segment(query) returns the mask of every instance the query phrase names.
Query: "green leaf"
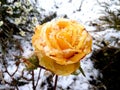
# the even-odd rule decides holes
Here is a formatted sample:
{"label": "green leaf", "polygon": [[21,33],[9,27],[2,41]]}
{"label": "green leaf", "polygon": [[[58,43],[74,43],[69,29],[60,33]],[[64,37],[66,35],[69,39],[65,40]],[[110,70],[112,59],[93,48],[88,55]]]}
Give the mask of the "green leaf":
{"label": "green leaf", "polygon": [[81,67],[80,65],[79,70],[81,71],[82,75],[86,77],[86,76],[82,68]]}
{"label": "green leaf", "polygon": [[38,66],[39,68],[39,61],[37,57],[38,56],[32,55],[31,57],[26,59],[27,58],[23,58],[23,61],[26,66],[26,69],[29,70],[33,70],[37,68]]}
{"label": "green leaf", "polygon": [[72,73],[74,75],[79,75],[81,72],[84,77],[85,75],[85,74],[82,68],[81,67],[80,65],[79,69]]}

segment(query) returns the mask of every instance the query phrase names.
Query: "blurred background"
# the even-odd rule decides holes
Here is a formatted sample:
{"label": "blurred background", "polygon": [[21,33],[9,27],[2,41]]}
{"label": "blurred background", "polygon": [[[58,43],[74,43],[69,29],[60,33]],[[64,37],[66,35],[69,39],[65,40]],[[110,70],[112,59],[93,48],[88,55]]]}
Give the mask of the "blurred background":
{"label": "blurred background", "polygon": [[75,73],[71,75],[67,76],[58,76],[57,90],[119,90],[120,86],[120,66],[119,68],[120,60],[120,4],[120,0],[0,0],[0,90],[53,90],[54,82],[55,79],[53,74],[40,68],[33,70],[26,70],[26,66],[21,62],[20,57],[28,57],[33,52],[33,48],[31,44],[31,36],[33,35],[35,26],[58,18],[66,18],[75,20],[79,22],[84,25],[87,31],[92,35],[93,39],[93,43],[92,52],[86,57],[81,61],[81,66],[86,76],[85,78],[81,73]]}

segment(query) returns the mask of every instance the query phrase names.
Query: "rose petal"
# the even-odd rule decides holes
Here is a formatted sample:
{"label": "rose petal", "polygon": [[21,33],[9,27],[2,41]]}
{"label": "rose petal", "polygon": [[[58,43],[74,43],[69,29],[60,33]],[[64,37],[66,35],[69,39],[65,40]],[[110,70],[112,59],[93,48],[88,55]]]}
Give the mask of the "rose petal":
{"label": "rose petal", "polygon": [[66,65],[62,65],[58,64],[52,59],[46,56],[42,56],[42,57],[38,55],[40,61],[39,64],[44,67],[46,67],[46,69],[47,69],[58,75],[65,75],[63,76],[68,75],[72,73],[79,68],[80,63],[79,62],[72,64]]}
{"label": "rose petal", "polygon": [[58,19],[58,20],[45,23],[45,24],[37,26],[35,30],[35,33],[32,38],[32,43],[35,49],[35,51],[37,55],[38,56],[40,61],[40,65],[41,65],[53,72],[59,75],[67,75],[73,72],[77,69],[79,65],[78,66],[79,61],[89,53],[91,52],[92,42],[92,38],[82,25],[75,21],[67,19]]}

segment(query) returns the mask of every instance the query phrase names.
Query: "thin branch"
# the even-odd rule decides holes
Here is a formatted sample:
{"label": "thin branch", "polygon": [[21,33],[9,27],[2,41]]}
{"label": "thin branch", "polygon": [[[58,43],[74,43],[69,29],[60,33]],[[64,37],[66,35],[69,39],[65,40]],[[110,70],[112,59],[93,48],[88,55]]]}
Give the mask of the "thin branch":
{"label": "thin branch", "polygon": [[40,68],[43,69],[48,70],[44,67],[39,65]]}
{"label": "thin branch", "polygon": [[32,70],[32,80],[33,90],[36,90],[34,77],[34,70]]}
{"label": "thin branch", "polygon": [[55,80],[54,89],[52,90],[56,90],[58,78],[58,75],[55,76]]}
{"label": "thin branch", "polygon": [[81,11],[81,6],[82,8],[83,2],[86,0],[82,0],[80,4],[79,9],[76,11]]}
{"label": "thin branch", "polygon": [[18,70],[19,66],[20,65],[18,65],[15,71],[12,75],[13,77]]}
{"label": "thin branch", "polygon": [[35,86],[37,87],[38,83],[40,78],[41,68],[40,68],[38,76],[37,81]]}

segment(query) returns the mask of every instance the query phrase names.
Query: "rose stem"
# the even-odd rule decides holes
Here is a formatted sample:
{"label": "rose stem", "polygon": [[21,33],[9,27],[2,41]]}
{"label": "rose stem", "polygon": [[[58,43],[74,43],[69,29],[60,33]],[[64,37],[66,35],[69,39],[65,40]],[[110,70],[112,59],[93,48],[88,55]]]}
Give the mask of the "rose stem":
{"label": "rose stem", "polygon": [[40,65],[38,66],[42,69],[48,70],[46,68]]}
{"label": "rose stem", "polygon": [[56,75],[55,78],[54,90],[56,90],[57,83],[58,79],[58,75]]}

